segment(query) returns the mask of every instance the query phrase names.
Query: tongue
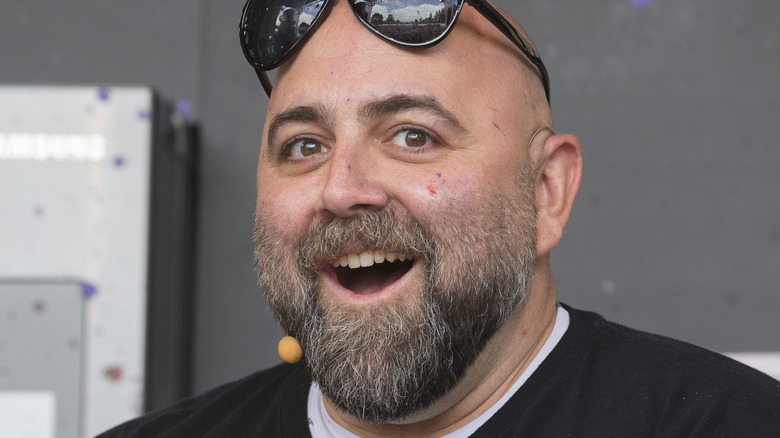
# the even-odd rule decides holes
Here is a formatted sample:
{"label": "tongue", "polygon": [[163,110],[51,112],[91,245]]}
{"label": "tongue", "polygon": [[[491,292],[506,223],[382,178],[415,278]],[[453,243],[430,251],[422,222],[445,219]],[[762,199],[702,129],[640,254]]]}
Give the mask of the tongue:
{"label": "tongue", "polygon": [[[349,269],[343,268],[340,273],[339,280],[343,286],[357,294],[366,295],[377,293],[392,284],[403,276],[409,269],[397,269],[402,266],[394,266],[393,270],[382,269],[375,266],[355,269]],[[392,265],[399,265],[395,263]]]}

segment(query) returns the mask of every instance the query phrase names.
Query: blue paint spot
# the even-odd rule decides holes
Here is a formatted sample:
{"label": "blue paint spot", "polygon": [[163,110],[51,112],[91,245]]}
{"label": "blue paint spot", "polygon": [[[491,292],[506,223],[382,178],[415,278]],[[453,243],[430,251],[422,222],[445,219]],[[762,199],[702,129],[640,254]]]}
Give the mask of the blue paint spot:
{"label": "blue paint spot", "polygon": [[193,113],[193,105],[190,101],[186,100],[181,100],[176,103],[176,111],[186,119],[190,119]]}
{"label": "blue paint spot", "polygon": [[348,165],[348,170],[351,170],[351,165]]}
{"label": "blue paint spot", "polygon": [[435,102],[437,100],[435,98],[431,98],[430,97],[431,101]]}
{"label": "blue paint spot", "polygon": [[150,120],[151,118],[151,112],[148,110],[140,110],[137,114],[139,119],[144,120]]}
{"label": "blue paint spot", "polygon": [[349,102],[351,101],[351,98],[347,98],[346,101]]}
{"label": "blue paint spot", "polygon": [[107,87],[99,87],[98,90],[98,96],[101,101],[108,101],[110,97],[110,89]]}
{"label": "blue paint spot", "polygon": [[93,285],[85,282],[86,283],[81,283],[82,295],[83,299],[89,299],[93,297],[97,294],[97,290],[96,286]]}
{"label": "blue paint spot", "polygon": [[435,175],[439,178],[443,177],[442,176],[442,175],[440,172]]}
{"label": "blue paint spot", "polygon": [[125,164],[125,160],[123,156],[119,155],[116,155],[113,160],[113,163],[115,167],[121,167]]}
{"label": "blue paint spot", "polygon": [[636,8],[646,8],[650,6],[652,2],[652,0],[631,0],[632,5]]}

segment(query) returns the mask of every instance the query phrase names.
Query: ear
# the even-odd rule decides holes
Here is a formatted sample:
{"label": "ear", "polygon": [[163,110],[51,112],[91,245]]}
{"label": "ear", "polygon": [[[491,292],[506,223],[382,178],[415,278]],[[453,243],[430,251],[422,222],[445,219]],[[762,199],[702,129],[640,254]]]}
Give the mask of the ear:
{"label": "ear", "polygon": [[536,249],[537,257],[545,256],[559,243],[570,216],[573,204],[580,187],[583,168],[583,158],[581,146],[578,139],[572,135],[565,134],[549,136],[539,150],[531,151],[537,171],[536,193],[537,197],[537,236]]}

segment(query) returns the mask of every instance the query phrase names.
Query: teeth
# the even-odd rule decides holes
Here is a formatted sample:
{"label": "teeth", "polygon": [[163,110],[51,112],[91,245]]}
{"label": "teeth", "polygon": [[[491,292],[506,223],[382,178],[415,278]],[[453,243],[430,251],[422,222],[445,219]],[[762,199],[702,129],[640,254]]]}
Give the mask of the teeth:
{"label": "teeth", "polygon": [[347,257],[349,268],[354,269],[360,267],[360,258],[358,255],[354,254],[349,254]]}
{"label": "teeth", "polygon": [[359,255],[360,265],[362,267],[372,266],[374,263],[374,255],[372,251],[365,251]]}
{"label": "teeth", "polygon": [[397,260],[404,261],[412,258],[405,255],[392,252],[388,252],[377,250],[369,250],[358,254],[349,254],[341,257],[333,263],[333,267],[348,267],[354,269],[361,267],[368,267],[373,265],[376,263],[382,263],[386,261],[393,262]]}

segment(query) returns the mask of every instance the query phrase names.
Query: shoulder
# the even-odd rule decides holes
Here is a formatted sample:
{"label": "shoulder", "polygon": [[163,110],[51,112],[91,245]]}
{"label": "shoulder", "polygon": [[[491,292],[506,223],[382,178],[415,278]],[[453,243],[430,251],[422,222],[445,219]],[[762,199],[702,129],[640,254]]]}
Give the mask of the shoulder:
{"label": "shoulder", "polygon": [[282,429],[290,429],[290,436],[301,436],[291,432],[302,426],[307,432],[306,413],[306,399],[311,381],[305,366],[303,362],[293,365],[283,364],[253,374],[236,381],[222,385],[198,396],[180,401],[172,406],[143,416],[123,424],[102,434],[99,438],[120,437],[193,437],[206,435],[213,436],[263,436],[263,431],[278,430],[278,436],[284,435]]}
{"label": "shoulder", "polygon": [[696,380],[716,377],[722,382],[732,380],[741,382],[748,381],[757,386],[766,388],[773,392],[780,392],[780,383],[760,372],[723,355],[682,341],[633,329],[607,320],[594,313],[577,310],[567,307],[572,321],[570,329],[567,333],[576,343],[586,345],[591,359],[600,362],[607,362],[626,367],[636,373],[643,370],[654,375],[663,374],[666,378],[675,377],[684,377],[688,380]]}
{"label": "shoulder", "polygon": [[773,424],[780,427],[780,382],[758,371],[725,356],[691,344],[669,338],[632,329],[606,320],[598,315],[569,308],[571,319],[569,346],[574,342],[585,348],[578,351],[576,346],[565,350],[587,359],[579,381],[609,411],[629,408],[641,411],[631,415],[644,421],[657,420],[656,427],[667,432],[669,436],[716,433],[731,437],[744,427]]}
{"label": "shoulder", "polygon": [[756,437],[773,436],[780,427],[780,383],[766,375],[724,356],[687,343],[633,329],[607,321],[595,313],[581,311],[564,306],[569,313],[570,324],[564,336],[517,393],[480,432],[485,436],[513,436],[520,431],[529,436],[587,436],[684,437],[695,436]]}

